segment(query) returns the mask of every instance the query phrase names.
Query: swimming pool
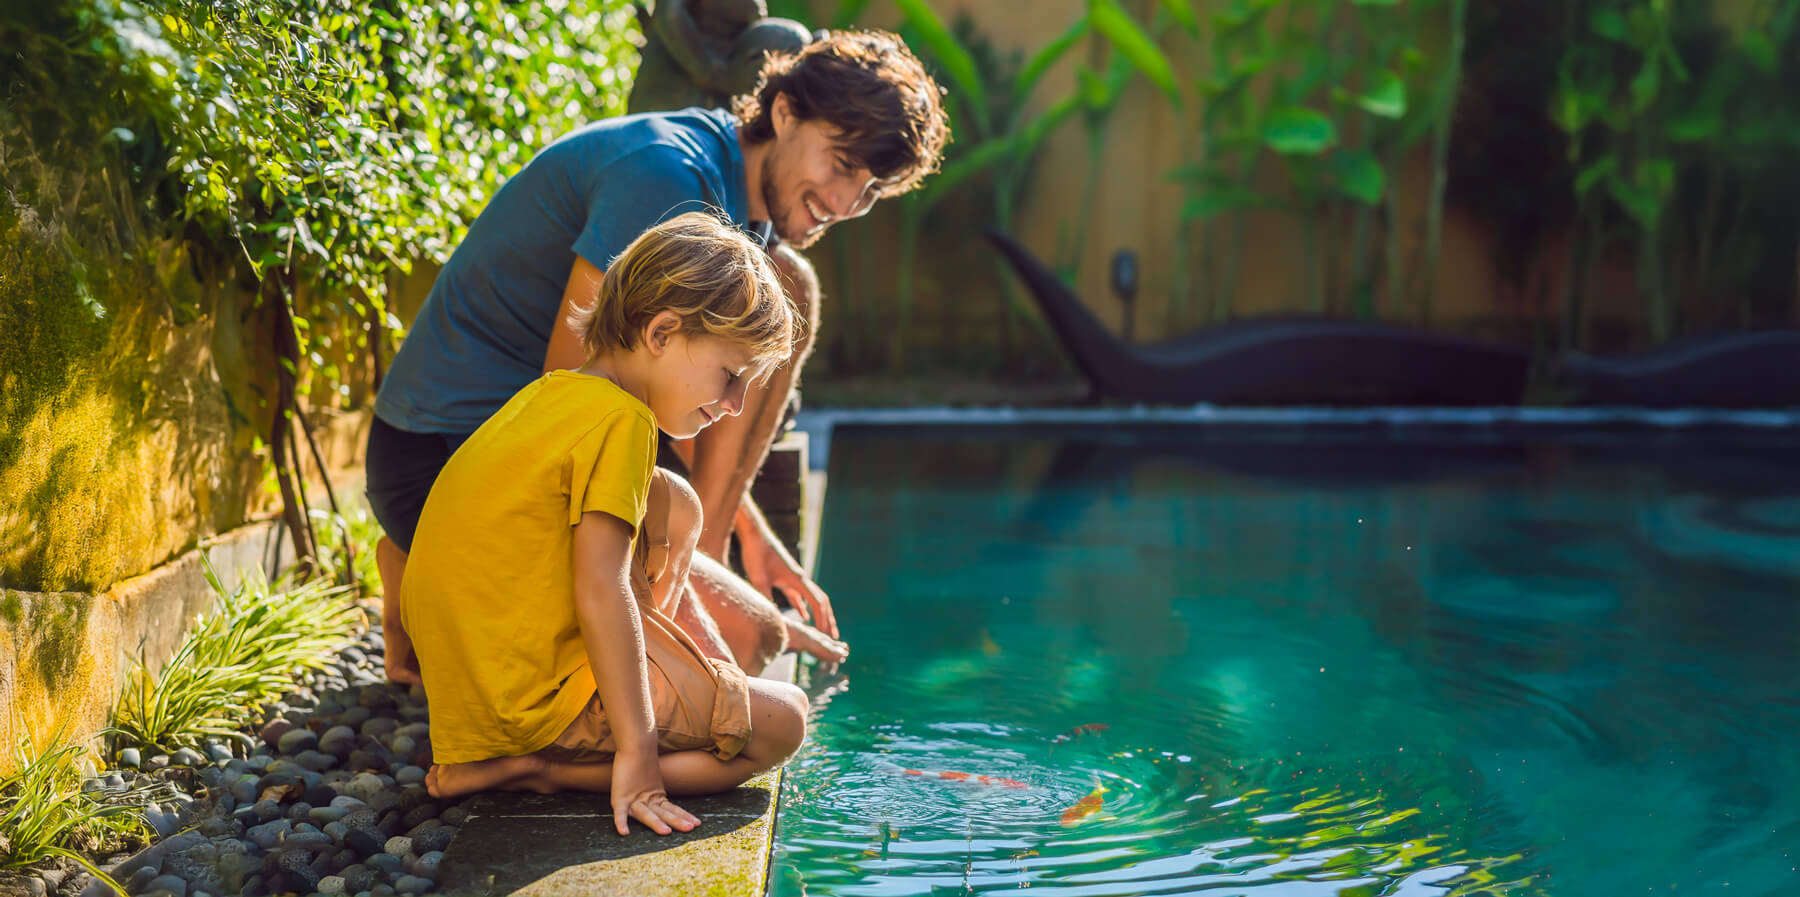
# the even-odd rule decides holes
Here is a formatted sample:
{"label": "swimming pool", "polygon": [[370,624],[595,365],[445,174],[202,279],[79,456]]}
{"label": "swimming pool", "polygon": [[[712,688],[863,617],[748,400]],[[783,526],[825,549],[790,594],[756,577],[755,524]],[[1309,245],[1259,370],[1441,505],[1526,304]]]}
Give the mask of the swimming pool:
{"label": "swimming pool", "polygon": [[[786,778],[770,880],[773,895],[1036,894],[1469,895],[1788,894],[1800,879],[1800,437],[1792,433],[1451,431],[1417,428],[1172,428],[840,428],[834,436],[818,571],[855,653]],[[939,772],[1015,780],[983,785]]]}

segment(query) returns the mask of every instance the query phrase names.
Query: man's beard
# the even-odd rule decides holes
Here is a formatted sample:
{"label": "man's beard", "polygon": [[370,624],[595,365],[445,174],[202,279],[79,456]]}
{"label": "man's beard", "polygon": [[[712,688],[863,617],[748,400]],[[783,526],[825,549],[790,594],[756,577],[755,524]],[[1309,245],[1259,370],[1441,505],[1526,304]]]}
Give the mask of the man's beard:
{"label": "man's beard", "polygon": [[807,249],[822,236],[826,228],[821,228],[808,234],[790,234],[787,229],[787,223],[791,218],[791,208],[779,202],[775,175],[774,154],[770,153],[763,158],[761,177],[761,190],[763,202],[776,234],[782,241],[797,249]]}

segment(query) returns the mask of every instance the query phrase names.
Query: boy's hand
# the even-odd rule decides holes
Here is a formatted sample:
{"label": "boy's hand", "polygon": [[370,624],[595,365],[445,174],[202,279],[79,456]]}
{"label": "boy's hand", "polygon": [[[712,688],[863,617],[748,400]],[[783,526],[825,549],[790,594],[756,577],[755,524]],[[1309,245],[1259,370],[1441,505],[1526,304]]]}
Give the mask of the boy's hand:
{"label": "boy's hand", "polygon": [[699,825],[700,819],[670,801],[664,789],[655,751],[640,755],[615,754],[610,794],[616,828],[621,837],[628,834],[629,819],[634,818],[659,835],[667,835],[676,829],[684,832],[691,831]]}

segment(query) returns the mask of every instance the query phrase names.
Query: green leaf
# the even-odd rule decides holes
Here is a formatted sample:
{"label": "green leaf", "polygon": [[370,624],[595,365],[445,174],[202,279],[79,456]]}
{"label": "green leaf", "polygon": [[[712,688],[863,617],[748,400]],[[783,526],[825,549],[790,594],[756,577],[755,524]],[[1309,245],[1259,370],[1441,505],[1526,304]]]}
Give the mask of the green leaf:
{"label": "green leaf", "polygon": [[1630,29],[1623,15],[1612,9],[1597,9],[1590,18],[1590,28],[1598,35],[1618,42],[1627,42],[1630,37]]}
{"label": "green leaf", "polygon": [[920,212],[928,210],[962,183],[981,171],[1008,157],[1013,147],[1013,140],[1009,138],[997,138],[986,141],[947,164],[927,182],[927,189],[917,192]]}
{"label": "green leaf", "polygon": [[1575,180],[1575,190],[1577,197],[1585,200],[1596,184],[1616,172],[1618,167],[1617,157],[1607,156],[1595,163],[1586,167],[1579,172]]}
{"label": "green leaf", "polygon": [[1654,58],[1647,60],[1630,84],[1633,111],[1642,113],[1654,103],[1660,90],[1661,76],[1661,67]]}
{"label": "green leaf", "polygon": [[1118,51],[1124,56],[1174,103],[1180,103],[1180,96],[1172,66],[1160,48],[1118,4],[1116,0],[1090,0],[1089,19],[1095,29],[1107,37]]}
{"label": "green leaf", "polygon": [[1197,37],[1199,36],[1199,24],[1189,0],[1162,0],[1162,4],[1169,12],[1176,22],[1191,35]]}
{"label": "green leaf", "polygon": [[1199,220],[1230,212],[1262,207],[1268,204],[1265,197],[1253,190],[1241,187],[1234,187],[1207,191],[1191,198],[1185,203],[1181,212],[1181,218],[1185,221]]}
{"label": "green leaf", "polygon": [[1619,178],[1610,178],[1607,182],[1608,192],[1640,226],[1648,230],[1653,228],[1659,223],[1662,211],[1662,206],[1657,197],[1649,191]]}
{"label": "green leaf", "polygon": [[973,56],[951,33],[926,0],[894,0],[895,4],[907,21],[916,31],[930,53],[943,65],[946,75],[957,90],[964,94],[967,104],[982,120],[981,125],[985,131],[985,116],[988,105],[985,89],[980,78]]}
{"label": "green leaf", "polygon": [[1022,98],[1028,96],[1042,75],[1089,31],[1089,20],[1084,16],[1053,41],[1033,55],[1015,79],[1014,86],[1015,95]]}
{"label": "green leaf", "polygon": [[1756,69],[1765,74],[1773,74],[1777,65],[1775,44],[1767,33],[1756,29],[1749,29],[1742,35],[1741,46],[1745,56]]}
{"label": "green leaf", "polygon": [[1373,115],[1391,119],[1398,119],[1405,115],[1407,108],[1407,98],[1405,85],[1402,79],[1392,71],[1382,70],[1374,74],[1371,87],[1367,92],[1353,99],[1356,104]]}
{"label": "green leaf", "polygon": [[1374,205],[1381,201],[1386,185],[1386,172],[1374,155],[1367,150],[1357,149],[1337,153],[1332,157],[1330,165],[1332,172],[1336,175],[1339,188],[1344,194],[1365,204]]}
{"label": "green leaf", "polygon": [[1682,143],[1691,143],[1709,140],[1719,135],[1723,128],[1723,119],[1719,110],[1714,107],[1696,105],[1671,118],[1667,125],[1667,132],[1670,139]]}
{"label": "green leaf", "polygon": [[1272,111],[1262,130],[1262,141],[1276,152],[1287,155],[1318,155],[1335,144],[1337,139],[1336,127],[1329,118],[1313,109],[1297,106],[1283,106]]}

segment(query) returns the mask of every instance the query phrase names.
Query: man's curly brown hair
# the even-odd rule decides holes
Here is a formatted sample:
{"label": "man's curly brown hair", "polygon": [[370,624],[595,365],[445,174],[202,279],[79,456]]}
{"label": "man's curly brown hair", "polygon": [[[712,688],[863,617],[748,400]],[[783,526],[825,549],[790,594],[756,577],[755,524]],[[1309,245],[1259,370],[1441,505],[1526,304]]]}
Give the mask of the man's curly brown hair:
{"label": "man's curly brown hair", "polygon": [[775,54],[765,63],[757,89],[736,99],[735,110],[748,143],[757,144],[773,139],[772,109],[777,96],[787,94],[793,113],[801,120],[822,119],[838,131],[842,148],[872,173],[883,197],[897,196],[916,188],[926,176],[936,171],[950,134],[942,102],[943,91],[897,34],[875,30],[833,31],[794,54]]}

